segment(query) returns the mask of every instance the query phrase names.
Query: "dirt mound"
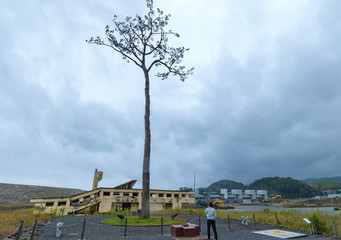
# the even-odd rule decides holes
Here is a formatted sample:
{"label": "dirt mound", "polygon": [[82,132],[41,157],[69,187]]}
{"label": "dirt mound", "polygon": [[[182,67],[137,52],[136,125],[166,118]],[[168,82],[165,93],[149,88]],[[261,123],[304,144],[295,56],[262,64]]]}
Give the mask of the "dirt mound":
{"label": "dirt mound", "polygon": [[31,199],[34,198],[58,197],[67,197],[78,194],[84,192],[84,190],[78,189],[64,188],[50,187],[40,186],[26,185],[14,184],[0,183],[0,205],[25,205],[29,204]]}

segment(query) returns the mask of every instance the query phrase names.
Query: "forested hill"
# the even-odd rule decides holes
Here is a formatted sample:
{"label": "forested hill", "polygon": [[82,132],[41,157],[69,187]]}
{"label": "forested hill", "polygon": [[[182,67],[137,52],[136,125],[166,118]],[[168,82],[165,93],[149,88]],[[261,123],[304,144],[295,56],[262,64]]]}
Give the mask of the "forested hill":
{"label": "forested hill", "polygon": [[341,189],[341,183],[339,182],[320,181],[317,181],[310,184],[311,185],[317,189],[321,191],[324,190],[331,190],[335,189],[333,190]]}
{"label": "forested hill", "polygon": [[305,183],[298,180],[293,179],[289,177],[284,178],[278,177],[269,177],[265,178],[259,179],[249,185],[249,189],[253,189],[258,190],[263,189],[268,190],[268,194],[281,194],[283,198],[307,198],[312,197],[319,194],[317,190],[311,186]]}
{"label": "forested hill", "polygon": [[309,184],[315,182],[325,181],[328,182],[336,182],[341,183],[341,176],[337,176],[335,177],[331,177],[315,178],[310,178],[302,180],[301,181]]}
{"label": "forested hill", "polygon": [[237,182],[230,180],[221,180],[214,183],[207,187],[208,190],[211,191],[215,191],[221,189],[230,189],[228,190],[235,189],[243,189],[243,190],[247,189],[247,186],[239,182]]}

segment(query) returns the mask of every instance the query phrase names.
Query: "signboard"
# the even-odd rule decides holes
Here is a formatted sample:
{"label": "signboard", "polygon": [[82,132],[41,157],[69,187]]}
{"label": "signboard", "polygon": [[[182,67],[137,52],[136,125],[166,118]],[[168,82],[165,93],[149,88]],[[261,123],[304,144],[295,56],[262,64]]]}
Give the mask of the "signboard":
{"label": "signboard", "polygon": [[252,232],[254,233],[268,236],[280,238],[284,239],[288,239],[302,237],[309,236],[306,234],[298,233],[281,230],[275,229],[271,230],[268,230]]}
{"label": "signboard", "polygon": [[309,224],[311,224],[311,221],[306,218],[302,219]]}

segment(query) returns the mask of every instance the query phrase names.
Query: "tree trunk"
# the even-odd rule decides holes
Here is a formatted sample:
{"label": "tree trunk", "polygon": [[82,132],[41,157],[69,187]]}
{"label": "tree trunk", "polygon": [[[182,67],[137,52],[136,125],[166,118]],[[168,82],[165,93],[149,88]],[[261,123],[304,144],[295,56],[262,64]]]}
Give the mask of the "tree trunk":
{"label": "tree trunk", "polygon": [[143,177],[142,202],[141,217],[142,219],[149,218],[150,216],[150,181],[150,157],[151,141],[150,118],[150,105],[149,82],[149,75],[148,71],[144,70],[145,80],[145,114],[144,118],[145,124],[145,140],[144,149],[143,170],[143,174],[142,179]]}

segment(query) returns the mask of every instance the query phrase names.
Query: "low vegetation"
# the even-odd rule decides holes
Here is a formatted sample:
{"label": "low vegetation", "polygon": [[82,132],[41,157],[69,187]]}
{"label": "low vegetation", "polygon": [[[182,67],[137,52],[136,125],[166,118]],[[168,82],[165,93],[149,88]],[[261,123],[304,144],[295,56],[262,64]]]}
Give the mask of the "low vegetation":
{"label": "low vegetation", "polygon": [[[284,211],[286,210],[276,211],[272,211],[267,208],[260,211],[217,211],[217,218],[225,218],[229,215],[230,219],[241,220],[242,216],[246,217],[247,215],[251,225],[253,222],[253,213],[257,224],[261,223],[264,224],[277,225],[276,215],[277,213],[278,224],[282,227],[293,229],[297,229],[309,231],[309,225],[302,219],[305,218],[315,221],[318,232],[322,233],[324,232],[331,236],[335,235],[331,222],[332,220],[338,236],[341,236],[341,215],[332,215],[328,214],[324,211],[318,211],[310,213],[300,213],[294,210]],[[12,211],[6,211],[0,212],[0,238],[7,236],[15,231],[19,225],[21,219],[24,220],[24,228],[31,228],[36,218],[39,222],[43,222],[52,217],[53,215],[33,213],[38,209],[32,208],[28,209],[20,209]],[[128,216],[127,225],[152,226],[161,224],[161,216],[156,217],[152,217],[148,219],[141,219],[135,216]],[[170,210],[159,212],[159,214],[167,215],[175,213],[183,213],[192,215],[205,216],[204,208],[197,209],[189,208],[184,209],[179,208],[174,211]],[[178,224],[185,223],[184,219],[175,217],[174,220],[169,217],[163,217],[163,221],[164,225]],[[124,225],[124,221],[117,217],[103,220],[104,223],[118,225]],[[120,214],[125,215],[126,211],[122,211],[108,214],[109,215],[115,215]]]}
{"label": "low vegetation", "polygon": [[325,190],[336,190],[341,189],[341,183],[337,182],[318,181],[311,183],[311,185],[320,191]]}
{"label": "low vegetation", "polygon": [[30,208],[28,209],[19,209],[12,211],[1,211],[0,214],[0,240],[2,236],[3,237],[7,236],[12,233],[16,230],[20,223],[20,220],[24,220],[24,228],[28,228],[32,226],[36,218],[38,222],[43,222],[50,218],[51,218],[51,216],[46,214],[34,213],[37,209],[35,208]]}
{"label": "low vegetation", "polygon": [[[332,220],[338,236],[341,236],[341,215],[332,215],[328,214],[324,211],[318,211],[310,213],[299,213],[294,210],[284,211],[286,210],[276,211],[272,211],[267,208],[260,211],[218,211],[216,216],[219,218],[225,218],[229,215],[230,219],[241,220],[242,216],[248,217],[250,224],[253,224],[253,213],[255,217],[256,223],[268,224],[272,225],[277,226],[276,213],[277,217],[279,226],[292,229],[297,229],[302,230],[309,231],[309,225],[302,219],[306,218],[311,221],[315,220],[317,231],[320,233],[326,233],[330,236],[335,235],[331,222]],[[180,213],[193,214],[198,215],[205,216],[204,208],[198,209],[194,209],[190,208],[188,209],[176,209]]]}
{"label": "low vegetation", "polygon": [[[160,226],[161,224],[161,216],[146,218],[148,219],[141,219],[140,217],[136,216],[128,216],[127,219],[127,225],[130,226]],[[163,217],[163,225],[169,225],[185,223],[186,221],[185,219],[176,217],[173,219],[169,217]],[[102,220],[103,223],[115,225],[123,225],[125,224],[125,220],[121,220],[120,218],[116,217],[115,218],[111,218]]]}

